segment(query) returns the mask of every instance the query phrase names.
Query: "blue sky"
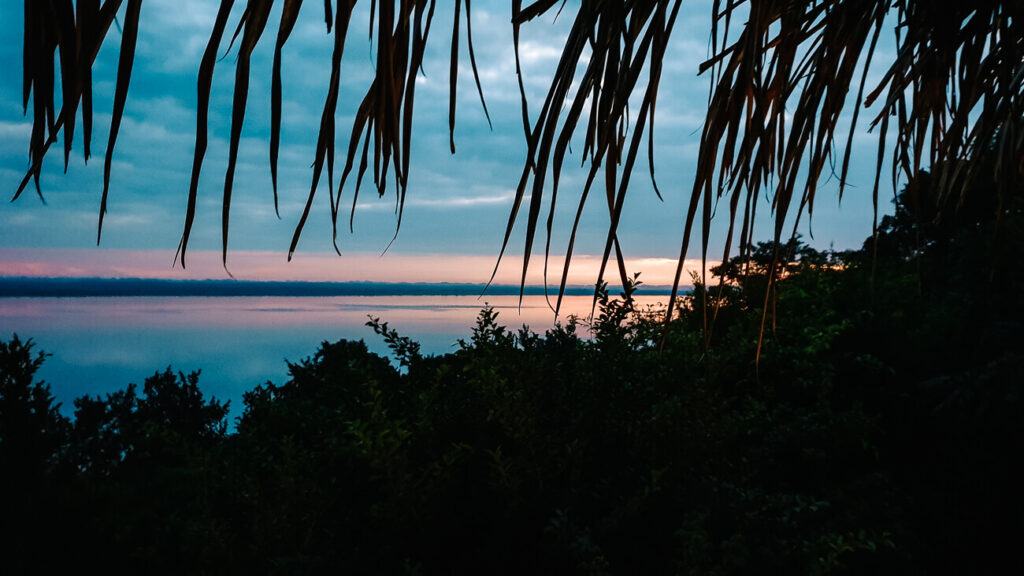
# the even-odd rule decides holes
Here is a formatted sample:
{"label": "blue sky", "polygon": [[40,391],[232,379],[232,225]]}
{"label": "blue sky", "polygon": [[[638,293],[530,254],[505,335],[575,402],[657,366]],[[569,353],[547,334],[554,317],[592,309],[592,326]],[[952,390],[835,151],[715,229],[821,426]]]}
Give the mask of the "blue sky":
{"label": "blue sky", "polygon": [[[281,220],[274,215],[268,161],[270,72],[279,6],[253,58],[250,92],[233,195],[229,267],[239,277],[355,280],[486,281],[497,256],[525,152],[515,78],[507,0],[478,1],[473,4],[474,45],[494,128],[489,129],[476,95],[465,52],[460,73],[455,156],[448,154],[447,109],[451,15],[447,3],[440,1],[417,94],[410,185],[401,232],[387,255],[379,257],[395,231],[394,197],[361,193],[353,234],[341,234],[342,257],[333,256],[325,181],[322,185],[293,263],[285,262],[289,241],[308,193],[320,114],[327,88],[332,37],[326,34],[321,5],[307,2],[284,53],[284,114],[279,172]],[[235,58],[234,51],[219,62],[214,79],[210,125],[210,145],[200,185],[198,213],[189,248],[196,261],[186,271],[171,266],[181,232],[193,153],[197,70],[217,10],[217,0],[147,0],[142,8],[138,50],[124,119],[117,144],[103,243],[94,247],[105,149],[117,62],[119,31],[112,29],[94,68],[95,123],[92,161],[82,163],[80,127],[67,175],[56,146],[43,169],[42,185],[48,204],[27,193],[15,203],[0,203],[0,274],[155,275],[176,278],[227,277],[219,267],[221,195],[226,164]],[[696,69],[707,54],[709,1],[687,2],[675,30],[659,98],[654,156],[664,203],[657,199],[643,169],[634,174],[619,237],[632,267],[651,283],[665,283],[664,272],[678,253],[709,82]],[[820,186],[813,223],[815,247],[856,248],[871,231],[871,190],[876,139],[860,121],[848,191],[841,206],[837,202],[835,178]],[[8,40],[0,46],[0,60],[6,73],[0,76],[0,189],[12,195],[28,165],[29,122],[21,108],[22,3],[5,0],[0,29]],[[525,26],[522,43],[528,96],[539,107],[577,2],[569,2],[558,21],[546,16]],[[348,35],[338,116],[338,149],[345,150],[352,114],[369,81],[373,60],[366,27],[370,2],[363,2]],[[609,218],[602,201],[590,203],[576,244],[581,263],[574,277],[579,284],[593,282],[590,255],[601,252]],[[562,175],[562,207],[556,214],[555,252],[563,252],[584,175],[577,154]],[[515,282],[521,264],[523,229],[518,225],[498,279]],[[892,191],[882,191],[881,209],[888,209]],[[231,29],[245,4],[237,1]],[[762,239],[769,235],[768,220],[761,220]],[[769,212],[769,199],[762,198],[761,215]],[[353,189],[345,188],[343,205],[348,203]],[[721,237],[724,221],[713,237]]]}

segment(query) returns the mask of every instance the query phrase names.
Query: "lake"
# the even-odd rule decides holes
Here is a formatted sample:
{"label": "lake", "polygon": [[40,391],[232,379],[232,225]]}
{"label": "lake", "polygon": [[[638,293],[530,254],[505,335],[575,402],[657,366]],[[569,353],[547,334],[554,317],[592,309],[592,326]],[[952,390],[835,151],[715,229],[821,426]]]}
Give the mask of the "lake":
{"label": "lake", "polygon": [[[312,355],[322,341],[364,340],[372,351],[385,355],[389,352],[384,342],[365,325],[369,315],[379,318],[401,334],[420,342],[423,354],[441,354],[456,350],[458,338],[468,339],[480,309],[487,303],[499,311],[498,322],[514,330],[525,324],[538,333],[553,326],[554,316],[542,296],[526,296],[520,309],[517,296],[356,296],[322,297],[96,297],[0,298],[0,338],[9,339],[15,332],[23,339],[32,338],[38,349],[51,353],[36,376],[47,381],[66,415],[73,413],[73,400],[82,395],[107,394],[134,382],[141,386],[145,378],[170,366],[176,371],[202,370],[199,382],[205,395],[231,401],[232,418],[241,414],[241,393],[269,380],[281,385],[287,378],[286,360],[296,362]],[[574,313],[584,317],[591,313],[591,296],[565,296],[561,318]],[[641,305],[667,302],[667,296],[638,296]]]}

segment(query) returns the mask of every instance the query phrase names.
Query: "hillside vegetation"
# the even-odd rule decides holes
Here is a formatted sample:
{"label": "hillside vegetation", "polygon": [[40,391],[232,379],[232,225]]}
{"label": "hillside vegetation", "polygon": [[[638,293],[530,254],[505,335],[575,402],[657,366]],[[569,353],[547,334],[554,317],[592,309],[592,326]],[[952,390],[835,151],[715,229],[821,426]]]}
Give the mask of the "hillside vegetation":
{"label": "hillside vegetation", "polygon": [[602,292],[593,322],[572,320],[544,334],[506,329],[492,309],[483,309],[471,336],[449,355],[421,356],[418,345],[375,318],[368,324],[392,349],[391,359],[369,352],[362,341],[325,342],[311,357],[291,365],[288,382],[262,384],[244,395],[244,412],[229,433],[226,403],[202,397],[198,375],[162,371],[113,395],[75,399],[73,420],[61,416],[47,385],[33,378],[46,356],[16,336],[0,345],[0,501],[4,510],[3,571],[10,574],[90,565],[159,573],[378,573],[741,574],[988,573],[1024,570],[1018,547],[1024,531],[1024,411],[1022,405],[1024,290],[1022,206],[966,206],[952,214],[926,195],[926,182],[903,192],[896,210],[861,251],[819,252],[794,241],[778,248],[777,284],[765,297],[776,246],[764,243],[748,259],[722,265],[723,286],[696,285],[667,328],[655,311],[635,309],[630,285],[618,298]]}

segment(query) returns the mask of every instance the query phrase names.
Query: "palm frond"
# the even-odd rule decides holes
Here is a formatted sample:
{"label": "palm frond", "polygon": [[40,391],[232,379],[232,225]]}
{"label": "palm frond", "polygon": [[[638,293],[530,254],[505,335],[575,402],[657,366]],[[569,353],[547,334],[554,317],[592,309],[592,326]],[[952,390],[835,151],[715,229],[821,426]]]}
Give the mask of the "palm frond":
{"label": "palm frond", "polygon": [[[371,1],[370,34],[378,36],[375,74],[353,123],[344,174],[336,194],[333,179],[335,136],[334,116],[340,91],[340,68],[355,0],[324,1],[326,32],[334,34],[331,76],[319,131],[310,192],[289,248],[289,259],[294,251],[309,213],[325,164],[327,171],[335,246],[337,250],[337,223],[341,193],[358,152],[358,141],[364,142],[353,205],[372,153],[374,185],[381,196],[387,191],[389,173],[395,174],[397,230],[401,224],[408,181],[415,85],[415,77],[422,64],[436,1],[432,0]],[[98,50],[121,5],[121,0],[79,0],[76,11],[69,0],[25,2],[25,28],[23,102],[26,113],[32,99],[33,129],[30,141],[31,167],[13,197],[17,199],[33,178],[40,197],[39,178],[44,157],[63,129],[65,164],[72,145],[78,103],[81,99],[86,159],[92,130],[92,99],[91,70]],[[226,267],[233,182],[248,96],[251,55],[266,27],[274,0],[249,0],[237,24],[228,51],[239,39],[228,162],[224,181],[222,214],[222,259]],[[199,182],[208,142],[208,122],[213,70],[234,1],[222,0],[199,71],[195,150],[183,231],[176,258],[183,266],[195,217]],[[123,114],[134,56],[141,0],[129,0],[124,22],[113,116],[107,151],[99,230],[102,226],[109,189],[111,157]],[[282,52],[302,7],[302,0],[285,0],[277,33],[272,73],[270,161],[274,205],[277,210],[277,166],[280,143],[282,90],[281,79]],[[473,47],[469,0],[466,4],[467,43],[478,93],[484,103]],[[54,52],[59,49],[62,62],[60,84],[64,107],[55,113]],[[454,117],[455,101],[454,81],[449,105]],[[452,58],[455,63],[460,56],[456,45]]]}
{"label": "palm frond", "polygon": [[[100,242],[109,189],[113,153],[125,107],[132,71],[141,5],[141,0],[128,0],[124,24],[122,28],[122,38],[112,116],[104,163],[104,181],[97,234],[97,245]],[[74,124],[74,107],[72,102],[68,121],[65,126],[65,163],[71,144],[69,135]],[[66,102],[64,110],[69,109]]]}
{"label": "palm frond", "polygon": [[[694,182],[682,221],[682,239],[674,286],[676,292],[694,233],[698,233],[702,260],[708,260],[711,219],[720,200],[728,202],[728,229],[722,255],[747,255],[753,242],[758,197],[771,197],[774,240],[781,244],[787,226],[813,216],[819,181],[838,164],[840,198],[845,192],[861,108],[873,109],[869,127],[879,136],[872,195],[876,214],[883,166],[891,160],[893,185],[933,165],[941,196],[962,196],[981,169],[972,152],[988,146],[999,154],[995,168],[1004,204],[1024,170],[1024,16],[1024,3],[994,0],[954,3],[907,0],[713,0],[710,18],[710,56],[700,69],[711,83]],[[569,236],[555,307],[560,306],[582,211],[596,182],[602,182],[609,221],[598,285],[611,264],[625,283],[628,279],[617,229],[643,138],[647,137],[648,171],[653,183],[655,112],[668,44],[682,0],[584,1],[579,4],[545,98],[531,122],[519,52],[520,27],[566,4],[556,0],[512,1],[512,32],[527,154],[512,203],[498,261],[506,253],[515,225],[526,219],[521,286],[525,283],[541,216],[546,209],[544,258],[545,282],[562,170],[569,144],[579,130],[589,167]],[[335,35],[330,80],[319,130],[310,191],[288,250],[294,254],[326,164],[335,249],[342,190],[355,169],[350,227],[363,178],[369,171],[379,196],[388,191],[389,174],[395,191],[396,231],[400,228],[409,177],[416,72],[421,66],[435,8],[434,0],[371,0],[370,36],[376,35],[375,73],[362,98],[348,135],[345,164],[337,190],[333,178],[340,68],[355,0],[324,1],[326,31]],[[31,165],[14,198],[34,179],[38,194],[42,159],[63,129],[65,164],[72,148],[78,105],[81,101],[86,159],[92,127],[91,67],[122,0],[49,0],[25,3],[23,107],[32,106]],[[232,182],[248,93],[249,58],[267,23],[272,0],[249,0],[235,31],[240,40],[222,219],[223,258],[226,262]],[[213,67],[234,0],[223,0],[199,72],[196,146],[185,223],[178,254],[183,265],[195,213],[198,183],[207,144],[207,122]],[[276,37],[271,100],[271,177],[276,209],[282,90],[280,74],[283,49],[303,3],[285,0]],[[100,213],[101,223],[109,184],[109,165],[128,88],[141,0],[128,0]],[[452,3],[453,27],[450,68],[449,145],[454,152],[455,108],[461,25],[464,19],[470,64],[483,103],[470,22],[471,0]],[[879,65],[877,46],[887,27],[895,32],[896,48],[878,84],[868,85],[869,70]],[[55,111],[55,55],[59,50],[61,111]],[[634,95],[640,103],[633,112],[628,103]]]}
{"label": "palm frond", "polygon": [[280,217],[278,202],[277,167],[280,141],[282,94],[281,67],[282,49],[293,29],[303,0],[285,0],[275,48],[272,73],[270,157],[270,163],[275,213]]}
{"label": "palm frond", "polygon": [[[597,284],[601,284],[613,249],[620,279],[624,284],[629,281],[616,232],[630,179],[645,127],[651,126],[666,44],[682,2],[582,3],[570,30],[551,84],[536,121],[529,127],[525,95],[523,101],[524,130],[528,141],[527,159],[517,187],[500,254],[505,252],[522,205],[529,189],[530,202],[527,216],[521,289],[524,285],[544,199],[546,177],[551,176],[551,197],[548,203],[547,234],[544,263],[546,285],[551,236],[562,168],[567,150],[589,101],[584,153],[592,165],[578,206],[566,253],[555,310],[559,310],[573,250],[580,216],[599,171],[603,168],[606,199],[611,222],[607,236]],[[540,1],[523,8],[517,1],[513,8],[514,39],[521,94],[522,82],[518,59],[518,26],[555,7],[556,2]],[[637,118],[631,131],[628,102],[638,85],[645,65],[650,69]],[[578,65],[587,57],[585,71],[574,94],[570,94]],[[568,111],[562,120],[563,103],[569,101]]]}
{"label": "palm frond", "polygon": [[195,146],[183,233],[178,248],[176,258],[184,267],[187,248],[195,216],[200,174],[208,143],[208,127],[209,105],[213,73],[217,58],[217,54],[234,0],[222,0],[216,17],[215,24],[200,64],[197,85],[198,98]]}
{"label": "palm frond", "polygon": [[[65,129],[65,170],[73,140],[73,130],[78,100],[82,97],[83,107],[84,156],[88,161],[92,126],[92,86],[91,69],[104,38],[121,4],[121,0],[108,0],[100,7],[97,0],[82,0],[77,3],[78,16],[76,21],[75,9],[69,1],[24,2],[23,104],[26,114],[31,96],[33,112],[33,126],[29,143],[30,167],[11,200],[19,198],[31,179],[35,182],[36,193],[43,198],[39,182],[43,160],[50,147],[57,139],[61,129]],[[60,49],[62,96],[64,100],[61,111],[55,115],[54,97],[56,89],[53,51]]]}

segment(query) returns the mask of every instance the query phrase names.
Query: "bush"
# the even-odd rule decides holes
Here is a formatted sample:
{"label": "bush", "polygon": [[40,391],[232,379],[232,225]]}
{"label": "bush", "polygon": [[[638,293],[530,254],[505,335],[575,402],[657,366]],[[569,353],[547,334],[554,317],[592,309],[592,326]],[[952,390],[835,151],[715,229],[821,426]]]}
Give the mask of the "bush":
{"label": "bush", "polygon": [[[244,410],[233,433],[226,431],[227,404],[202,398],[197,374],[164,372],[103,398],[78,398],[73,424],[60,416],[47,386],[32,379],[46,356],[16,338],[0,345],[0,452],[6,499],[30,529],[6,541],[25,548],[7,561],[21,571],[47,566],[45,554],[29,554],[32,541],[65,546],[84,564],[112,558],[117,568],[194,572],[304,573],[343,570],[379,573],[756,573],[831,574],[972,571],[1022,565],[1013,545],[1024,531],[1021,395],[1020,295],[995,289],[1001,315],[985,315],[976,298],[952,298],[945,290],[922,289],[906,229],[883,225],[880,254],[817,252],[794,241],[778,250],[769,243],[723,265],[721,286],[696,285],[667,326],[657,312],[635,308],[636,279],[615,299],[601,287],[596,317],[583,323],[574,317],[543,334],[505,329],[493,308],[482,309],[470,339],[449,355],[424,357],[417,344],[375,318],[367,324],[391,349],[392,360],[370,352],[362,341],[324,342],[312,357],[289,366],[290,379],[279,386],[268,382],[244,394]],[[63,528],[43,539],[43,518],[60,510]],[[969,291],[966,276],[946,279],[946,288]],[[1003,279],[1021,272],[1000,268]]]}

